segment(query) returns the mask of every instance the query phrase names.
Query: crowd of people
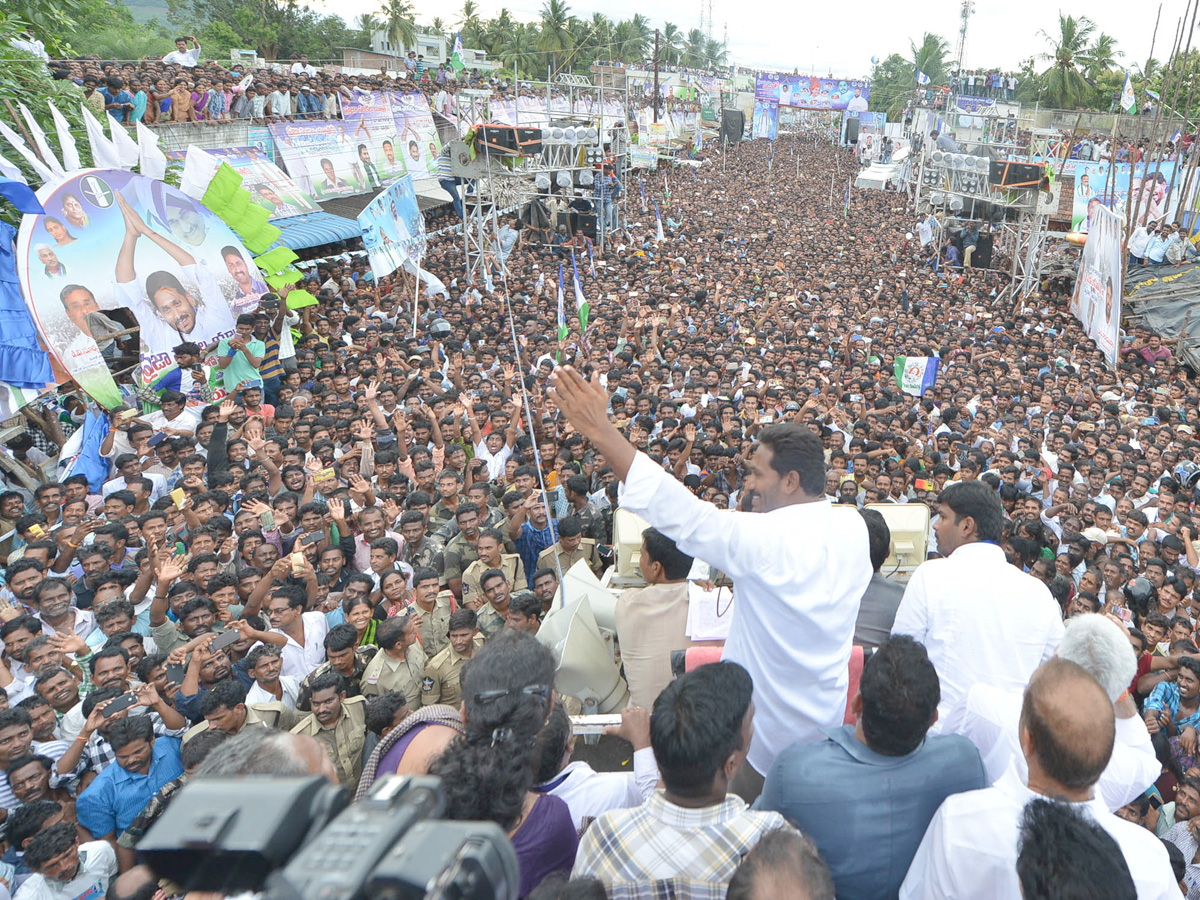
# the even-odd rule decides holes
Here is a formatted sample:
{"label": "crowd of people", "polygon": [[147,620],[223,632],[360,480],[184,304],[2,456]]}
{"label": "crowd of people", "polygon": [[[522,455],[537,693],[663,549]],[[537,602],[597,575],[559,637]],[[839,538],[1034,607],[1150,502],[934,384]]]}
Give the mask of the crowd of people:
{"label": "crowd of people", "polygon": [[[422,267],[436,276],[414,312],[409,275],[372,275],[365,263],[323,265],[305,286],[319,299],[290,329],[285,290],[237,318],[237,336],[222,343],[223,399],[214,403],[200,347],[182,341],[164,390],[138,393],[144,407],[112,409],[99,472],[0,493],[7,556],[0,602],[0,798],[7,844],[0,880],[20,900],[142,896],[136,844],[190,778],[311,770],[363,795],[385,773],[441,775],[450,818],[495,821],[509,834],[520,862],[520,896],[759,897],[783,882],[812,898],[1060,897],[1063,882],[1090,898],[1200,896],[1195,825],[1200,823],[1200,702],[1197,382],[1160,336],[1131,326],[1114,372],[1068,310],[1072,286],[1053,282],[1025,301],[996,303],[1004,275],[987,269],[926,271],[897,194],[854,190],[831,209],[827,181],[854,161],[828,140],[802,133],[795,141],[749,143],[644,181],[645,205],[629,189],[619,232],[580,269],[590,322],[556,329],[558,245],[512,237],[470,281],[454,236],[432,237]],[[613,512],[624,507],[648,520],[639,566],[646,583],[617,599],[615,646],[633,700],[613,732],[633,746],[629,770],[599,773],[573,757],[572,699],[555,691],[556,656],[536,636],[569,568],[582,562],[599,576],[613,563]],[[688,648],[688,575],[698,558],[732,581],[736,606],[723,660],[673,678],[671,651]],[[890,580],[888,506],[927,505],[929,553],[905,586]],[[937,379],[920,397],[899,391],[897,361],[939,356]],[[78,425],[86,400],[64,403],[64,431]]]}

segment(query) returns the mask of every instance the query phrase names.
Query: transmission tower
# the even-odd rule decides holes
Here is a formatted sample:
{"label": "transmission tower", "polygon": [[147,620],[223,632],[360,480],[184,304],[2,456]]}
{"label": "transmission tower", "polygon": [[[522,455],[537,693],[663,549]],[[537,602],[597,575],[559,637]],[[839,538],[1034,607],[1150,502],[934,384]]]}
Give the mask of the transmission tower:
{"label": "transmission tower", "polygon": [[957,62],[957,70],[960,74],[964,66],[965,51],[969,20],[974,11],[974,0],[963,0],[960,12],[961,21],[956,54]]}
{"label": "transmission tower", "polygon": [[706,25],[706,8],[707,0],[700,0],[700,10],[699,23],[698,27],[700,31],[704,32]]}
{"label": "transmission tower", "polygon": [[707,21],[707,37],[710,42],[713,38],[713,5],[712,0],[708,0]]}

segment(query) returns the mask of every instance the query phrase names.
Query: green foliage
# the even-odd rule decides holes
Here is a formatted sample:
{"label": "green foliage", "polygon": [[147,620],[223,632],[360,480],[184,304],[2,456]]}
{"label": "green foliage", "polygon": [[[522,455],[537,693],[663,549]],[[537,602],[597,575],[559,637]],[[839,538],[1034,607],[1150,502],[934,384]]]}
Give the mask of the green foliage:
{"label": "green foliage", "polygon": [[[9,42],[23,27],[0,13],[0,70],[7,75],[0,80],[0,117],[20,133],[24,128],[24,121],[13,121],[8,112],[8,102],[15,108],[18,101],[23,102],[45,132],[52,150],[61,160],[61,148],[46,101],[52,101],[70,124],[82,162],[87,166],[91,161],[90,149],[86,140],[80,137],[84,132],[80,110],[83,94],[82,89],[65,80],[54,80],[40,59],[11,47]],[[32,168],[16,152],[5,156],[20,168],[31,185],[37,186],[41,181]],[[19,224],[20,215],[4,201],[0,201],[0,217],[14,225]]]}

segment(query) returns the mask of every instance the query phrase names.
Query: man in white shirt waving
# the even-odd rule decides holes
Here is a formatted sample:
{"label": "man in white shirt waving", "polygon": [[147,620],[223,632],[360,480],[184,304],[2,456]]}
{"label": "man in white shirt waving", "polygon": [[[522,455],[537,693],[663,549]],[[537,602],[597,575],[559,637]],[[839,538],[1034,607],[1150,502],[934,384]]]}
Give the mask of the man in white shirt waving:
{"label": "man in white shirt waving", "polygon": [[751,802],[761,791],[764,776],[777,754],[794,742],[822,740],[822,729],[841,725],[845,715],[853,634],[860,600],[873,573],[866,524],[855,508],[834,507],[825,496],[825,460],[821,438],[805,425],[783,424],[765,428],[748,460],[745,488],[761,497],[763,514],[723,510],[700,500],[644,454],[638,452],[608,419],[608,395],[595,378],[590,385],[575,368],[559,367],[551,377],[558,407],[572,424],[602,454],[624,486],[620,505],[642,516],[686,553],[712,564],[734,579],[738,603],[722,658],[742,664],[753,677],[755,710],[753,744],[731,790]]}
{"label": "man in white shirt waving", "polygon": [[1063,635],[1062,613],[1044,583],[1008,563],[1000,545],[1005,515],[997,492],[982,480],[950,484],[938,497],[933,525],[939,551],[947,558],[927,561],[915,569],[896,614],[891,634],[907,634],[924,644],[940,678],[942,695],[938,720],[929,733],[957,733],[966,694],[978,682],[1010,691],[1021,691],[1039,664],[1052,656]]}
{"label": "man in white shirt waving", "polygon": [[[190,35],[185,37],[180,37],[175,40],[176,50],[169,53],[163,57],[162,62],[167,65],[178,65],[188,68],[192,68],[197,66],[200,58],[201,48],[195,36]],[[188,49],[188,42],[192,43],[192,48]]]}
{"label": "man in white shirt waving", "polygon": [[1180,894],[1165,847],[1153,832],[1110,813],[1095,795],[1094,785],[1109,762],[1116,736],[1113,704],[1097,681],[1079,665],[1055,657],[1037,670],[1025,692],[1021,714],[1020,746],[1029,770],[1026,784],[1013,767],[991,788],[953,795],[943,802],[926,832],[901,887],[898,900],[937,900],[997,898],[1020,900],[1022,893],[1017,874],[1019,824],[1023,810],[1031,800],[1047,797],[1066,802],[1102,827],[1119,845],[1141,900],[1178,900]]}

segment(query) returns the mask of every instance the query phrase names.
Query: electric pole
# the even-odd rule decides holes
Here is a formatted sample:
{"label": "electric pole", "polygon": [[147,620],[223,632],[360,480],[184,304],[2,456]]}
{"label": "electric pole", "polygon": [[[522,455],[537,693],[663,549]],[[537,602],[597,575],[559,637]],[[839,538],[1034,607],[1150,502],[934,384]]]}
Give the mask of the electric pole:
{"label": "electric pole", "polygon": [[654,52],[653,59],[654,93],[652,105],[653,113],[653,123],[658,124],[659,94],[659,50],[660,32],[656,27],[655,32]]}

